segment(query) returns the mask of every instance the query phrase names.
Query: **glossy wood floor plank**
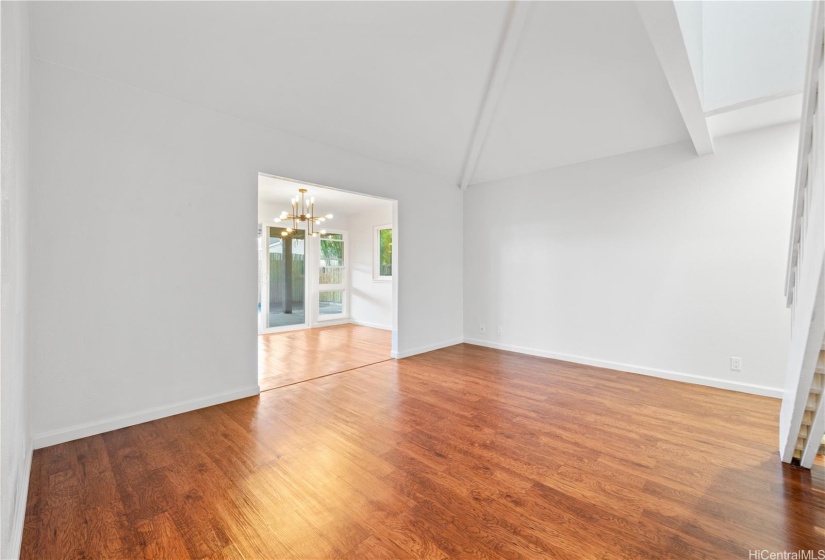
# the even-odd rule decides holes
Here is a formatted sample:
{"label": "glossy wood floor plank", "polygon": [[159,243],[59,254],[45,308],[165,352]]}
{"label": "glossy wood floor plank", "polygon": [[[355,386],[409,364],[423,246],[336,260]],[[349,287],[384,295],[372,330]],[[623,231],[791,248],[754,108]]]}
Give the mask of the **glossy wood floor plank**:
{"label": "glossy wood floor plank", "polygon": [[391,345],[391,332],[384,330],[349,324],[335,326],[291,331],[282,333],[259,335],[259,384],[262,391],[284,386],[363,366],[390,359]]}
{"label": "glossy wood floor plank", "polygon": [[207,558],[212,559],[363,558],[748,558],[749,549],[796,550],[825,548],[825,464],[820,456],[811,472],[780,463],[775,444],[779,404],[776,400],[466,345],[460,345],[399,361],[391,360],[265,392],[259,397],[236,401],[40,450],[33,457],[22,558]]}

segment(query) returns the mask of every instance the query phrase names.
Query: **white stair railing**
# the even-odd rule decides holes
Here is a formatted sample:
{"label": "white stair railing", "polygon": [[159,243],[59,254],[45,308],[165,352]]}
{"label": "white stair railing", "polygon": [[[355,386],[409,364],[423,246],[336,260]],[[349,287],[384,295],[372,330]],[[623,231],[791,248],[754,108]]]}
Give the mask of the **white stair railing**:
{"label": "white stair railing", "polygon": [[823,72],[823,39],[825,33],[825,11],[822,0],[813,2],[808,61],[801,125],[791,232],[785,290],[788,305],[792,310],[791,337],[785,387],[780,416],[780,454],[783,461],[799,463],[803,467],[811,468],[825,430],[825,400],[821,388],[825,366],[825,276],[823,269],[825,262],[825,178],[823,174],[825,143],[824,105],[825,91],[825,76]]}

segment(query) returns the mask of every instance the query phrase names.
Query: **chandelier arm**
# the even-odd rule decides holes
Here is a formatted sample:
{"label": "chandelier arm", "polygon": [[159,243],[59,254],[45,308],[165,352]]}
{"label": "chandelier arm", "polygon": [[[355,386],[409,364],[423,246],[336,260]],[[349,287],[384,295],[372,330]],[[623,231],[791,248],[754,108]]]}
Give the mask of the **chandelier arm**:
{"label": "chandelier arm", "polygon": [[[299,195],[291,199],[291,205],[292,213],[282,212],[281,217],[278,221],[282,220],[288,222],[290,219],[293,223],[293,228],[287,228],[288,231],[282,235],[290,235],[299,229],[298,222],[307,222],[306,233],[315,238],[319,233],[316,227],[323,221],[332,215],[316,217],[314,213],[314,197],[306,197],[307,189],[299,189]],[[325,229],[320,232],[324,233]]]}

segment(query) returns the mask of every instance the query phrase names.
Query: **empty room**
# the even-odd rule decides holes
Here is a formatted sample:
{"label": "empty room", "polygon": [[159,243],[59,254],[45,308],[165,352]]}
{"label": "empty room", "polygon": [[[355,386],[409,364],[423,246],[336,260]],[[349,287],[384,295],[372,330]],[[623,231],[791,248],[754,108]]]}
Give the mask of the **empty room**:
{"label": "empty room", "polygon": [[0,6],[0,559],[226,559],[825,559],[825,88],[823,0],[475,1],[1,1]]}

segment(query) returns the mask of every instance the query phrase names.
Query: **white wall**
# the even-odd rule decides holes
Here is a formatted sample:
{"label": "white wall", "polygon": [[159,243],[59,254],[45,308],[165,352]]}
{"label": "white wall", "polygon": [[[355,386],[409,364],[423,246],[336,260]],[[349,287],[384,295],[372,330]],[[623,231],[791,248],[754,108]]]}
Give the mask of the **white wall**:
{"label": "white wall", "polygon": [[[33,61],[31,241],[31,339],[33,348],[48,349],[32,354],[33,390],[32,430],[38,446],[249,393],[257,388],[256,347],[256,276],[257,172],[261,172],[398,200],[399,312],[396,332],[398,352],[402,355],[456,342],[462,338],[461,191],[449,183],[57,65],[38,60]],[[430,248],[438,245],[445,249],[434,256]],[[425,227],[432,221],[442,224],[439,228]],[[432,266],[444,273],[430,275]]]}
{"label": "white wall", "polygon": [[26,225],[28,209],[29,170],[29,20],[27,3],[3,2],[0,17],[2,21],[2,74],[0,78],[0,163],[3,172],[0,181],[0,321],[0,471],[2,482],[0,489],[0,558],[16,558],[19,552],[25,510],[31,455],[29,434],[27,322],[27,246]]}
{"label": "white wall", "polygon": [[351,319],[358,324],[379,328],[391,328],[393,320],[392,308],[393,282],[375,281],[373,277],[374,227],[392,224],[392,205],[388,203],[380,207],[364,212],[349,216],[350,245]]}
{"label": "white wall", "polygon": [[[258,201],[258,212],[257,214],[259,223],[275,225],[272,219],[280,215],[281,211],[289,209],[283,204],[280,205],[273,203]],[[287,196],[287,201],[290,199]]]}
{"label": "white wall", "polygon": [[[465,336],[481,343],[565,359],[777,396],[781,395],[786,360],[790,316],[783,302],[784,269],[793,190],[798,126],[784,125],[718,139],[715,154],[697,159],[688,143],[667,146],[472,187],[465,193]],[[743,358],[743,372],[730,371],[730,356]],[[487,326],[486,336],[479,333],[480,322]]]}
{"label": "white wall", "polygon": [[811,1],[744,1],[740,2],[712,1],[702,2],[704,77],[704,109],[708,111],[762,97],[793,91],[801,91],[804,82],[811,9]]}

